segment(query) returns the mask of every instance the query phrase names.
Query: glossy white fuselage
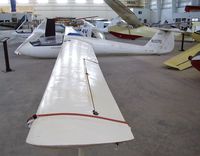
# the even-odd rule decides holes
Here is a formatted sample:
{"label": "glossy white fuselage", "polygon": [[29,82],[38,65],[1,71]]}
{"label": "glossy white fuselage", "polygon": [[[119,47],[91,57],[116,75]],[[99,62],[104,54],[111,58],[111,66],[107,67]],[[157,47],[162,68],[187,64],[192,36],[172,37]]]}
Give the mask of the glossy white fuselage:
{"label": "glossy white fuselage", "polygon": [[[64,36],[63,42],[66,42],[67,40],[74,39],[86,42],[92,45],[95,52],[95,53],[100,54],[127,54],[138,55],[163,54],[168,53],[172,51],[174,47],[174,35],[172,35],[172,32],[167,32],[161,31],[157,32],[154,36],[147,44],[143,46],[132,44],[113,41],[107,40],[98,39],[89,37],[75,36],[69,36],[67,35],[72,28],[68,28]],[[21,55],[25,55],[33,57],[44,58],[56,58],[59,52],[62,45],[56,46],[34,46],[29,42],[40,38],[43,34],[42,30],[37,32],[33,33],[23,44],[19,46],[15,52],[16,54]],[[59,35],[63,35],[61,34],[56,34]]]}

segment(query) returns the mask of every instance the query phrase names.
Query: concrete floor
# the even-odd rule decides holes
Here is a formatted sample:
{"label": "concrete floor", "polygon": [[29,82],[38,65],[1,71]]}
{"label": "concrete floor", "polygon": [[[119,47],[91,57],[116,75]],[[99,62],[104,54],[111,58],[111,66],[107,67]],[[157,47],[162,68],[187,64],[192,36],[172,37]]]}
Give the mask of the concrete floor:
{"label": "concrete floor", "polygon": [[[178,53],[177,47],[172,54],[160,56],[123,56],[99,55],[98,58],[102,71],[126,121],[131,125],[135,140],[127,143],[121,144],[118,150],[115,149],[115,145],[110,145],[96,146],[84,148],[87,156],[120,156],[125,154],[127,156],[196,156],[200,155],[200,98],[199,94],[200,90],[200,73],[193,68],[183,71],[170,70],[164,67],[163,61]],[[77,155],[77,149],[48,149],[33,147],[25,143],[25,140],[29,130],[26,125],[26,121],[29,116],[35,113],[40,102],[55,62],[55,59],[35,59],[23,56],[17,56],[12,53],[20,43],[16,43],[9,46],[10,59],[12,68],[16,71],[9,73],[0,72],[0,117],[1,121],[0,128],[0,156],[59,156],[73,156]],[[0,70],[4,70],[3,48],[0,45]],[[139,44],[145,44],[146,40],[128,41]],[[185,47],[190,47],[194,44],[188,43]],[[175,46],[180,47],[179,42]]]}

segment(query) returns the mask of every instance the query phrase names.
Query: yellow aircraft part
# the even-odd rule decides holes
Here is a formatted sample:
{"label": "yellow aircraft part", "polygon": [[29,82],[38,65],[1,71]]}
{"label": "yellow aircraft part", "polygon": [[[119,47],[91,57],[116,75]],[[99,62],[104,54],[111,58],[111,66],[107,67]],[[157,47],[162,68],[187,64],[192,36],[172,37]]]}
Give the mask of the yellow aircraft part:
{"label": "yellow aircraft part", "polygon": [[164,63],[166,66],[180,70],[183,70],[188,68],[192,66],[188,58],[190,56],[195,56],[200,50],[200,44],[198,44],[196,45],[182,53],[164,62]]}
{"label": "yellow aircraft part", "polygon": [[[142,26],[141,26],[137,28],[133,28],[129,27],[126,25],[114,25],[116,26],[112,26],[108,28],[108,31],[111,32],[115,32],[127,35],[133,35],[140,36],[148,38],[152,38],[154,35],[158,30],[158,29],[152,27]],[[182,39],[182,35],[179,33],[175,33],[175,38],[177,41],[181,41]],[[193,40],[190,34],[186,34],[185,37],[185,41],[193,41]]]}
{"label": "yellow aircraft part", "polygon": [[200,42],[200,33],[196,32],[192,34],[192,37],[195,41]]}
{"label": "yellow aircraft part", "polygon": [[121,26],[116,25],[114,26],[112,26],[108,28],[108,31],[111,32],[115,32],[124,34],[129,35],[133,35],[145,37],[150,38],[158,31],[156,29],[145,26],[143,26],[136,28],[131,28],[126,25],[119,25]]}

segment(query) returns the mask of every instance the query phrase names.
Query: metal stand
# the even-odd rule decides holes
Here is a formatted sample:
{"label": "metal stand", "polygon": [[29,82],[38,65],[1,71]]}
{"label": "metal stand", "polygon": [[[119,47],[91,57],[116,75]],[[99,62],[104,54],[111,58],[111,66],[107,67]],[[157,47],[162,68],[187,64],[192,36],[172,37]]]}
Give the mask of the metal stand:
{"label": "metal stand", "polygon": [[184,51],[184,43],[185,35],[186,34],[182,33],[182,40],[181,47],[180,51]]}
{"label": "metal stand", "polygon": [[4,50],[5,64],[6,68],[5,72],[9,72],[13,71],[10,67],[9,58],[7,44],[7,40],[10,38],[4,38],[4,39],[0,41],[1,42],[3,43]]}
{"label": "metal stand", "polygon": [[78,156],[85,156],[84,150],[82,148],[78,148]]}

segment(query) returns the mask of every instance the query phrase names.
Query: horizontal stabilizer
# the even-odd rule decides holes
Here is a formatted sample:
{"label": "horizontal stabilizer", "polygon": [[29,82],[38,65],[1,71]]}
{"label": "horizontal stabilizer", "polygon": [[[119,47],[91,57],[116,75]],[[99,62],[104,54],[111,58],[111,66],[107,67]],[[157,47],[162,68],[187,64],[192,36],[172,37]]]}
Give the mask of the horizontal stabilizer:
{"label": "horizontal stabilizer", "polygon": [[164,63],[166,66],[180,70],[183,70],[188,68],[192,66],[191,63],[188,58],[190,57],[188,56],[195,56],[200,50],[200,44],[198,44],[196,45],[182,53],[164,62]]}
{"label": "horizontal stabilizer", "polygon": [[152,27],[152,28],[164,31],[169,32],[180,33],[188,36],[193,34],[191,33],[193,32],[188,32],[175,28],[176,29],[172,28],[168,29],[169,28],[164,28]]}

